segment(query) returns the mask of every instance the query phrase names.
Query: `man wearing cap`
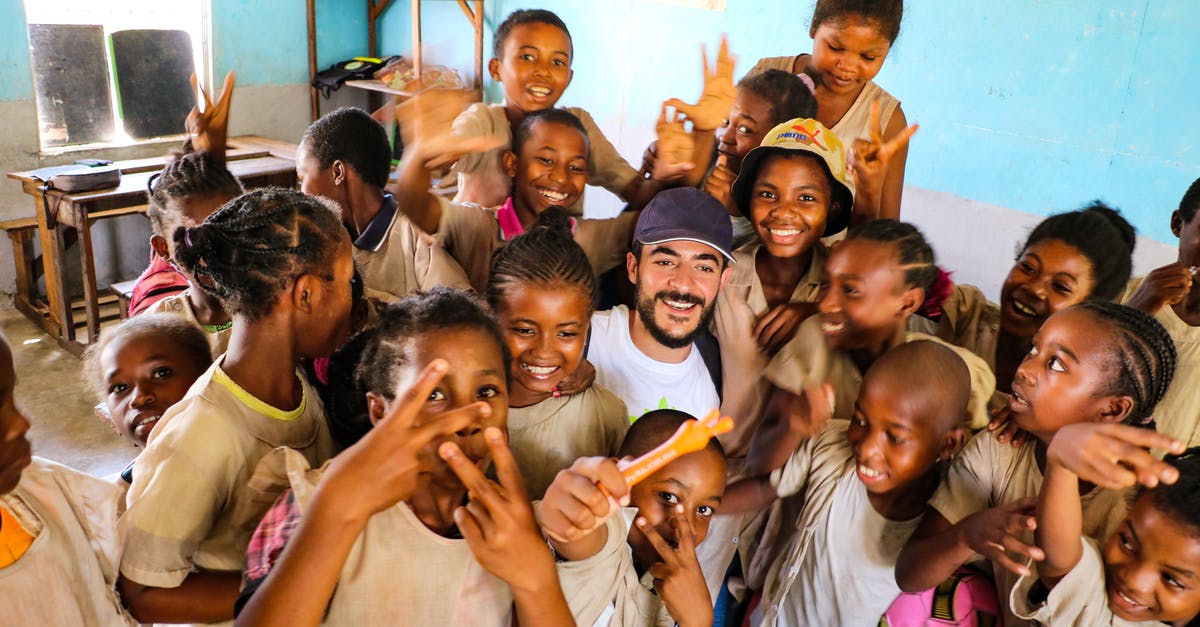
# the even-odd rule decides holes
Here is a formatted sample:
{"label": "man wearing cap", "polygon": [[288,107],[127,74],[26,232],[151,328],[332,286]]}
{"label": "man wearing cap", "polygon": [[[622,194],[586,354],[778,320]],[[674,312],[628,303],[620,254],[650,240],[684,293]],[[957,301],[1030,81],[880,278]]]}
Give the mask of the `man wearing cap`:
{"label": "man wearing cap", "polygon": [[624,400],[633,420],[654,409],[672,408],[700,417],[719,406],[721,374],[719,352],[708,330],[718,292],[728,276],[732,255],[732,231],[726,208],[710,196],[695,188],[677,188],[660,192],[641,213],[634,232],[632,251],[627,254],[627,272],[635,291],[635,307],[632,311],[622,305],[594,314],[587,358],[596,368],[596,382]]}

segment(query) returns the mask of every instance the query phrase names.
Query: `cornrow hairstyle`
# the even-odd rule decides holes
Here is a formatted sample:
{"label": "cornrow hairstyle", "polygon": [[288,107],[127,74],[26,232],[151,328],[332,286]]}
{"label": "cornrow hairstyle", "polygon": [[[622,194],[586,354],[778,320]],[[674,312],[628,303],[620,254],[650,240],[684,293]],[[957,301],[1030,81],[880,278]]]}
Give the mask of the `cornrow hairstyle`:
{"label": "cornrow hairstyle", "polygon": [[573,43],[570,32],[564,22],[552,11],[540,9],[520,9],[509,14],[497,28],[494,34],[493,57],[499,59],[503,57],[504,47],[513,29],[520,25],[535,23],[545,24],[560,29],[567,37],[572,46],[572,50],[568,51],[573,58]]}
{"label": "cornrow hairstyle", "polygon": [[199,287],[220,300],[227,312],[255,320],[269,313],[277,304],[279,293],[302,275],[309,274],[332,280],[330,271],[340,246],[349,239],[340,222],[340,211],[329,201],[284,188],[259,188],[228,202],[199,226],[175,229],[175,261],[194,277]]}
{"label": "cornrow hairstyle", "polygon": [[565,109],[551,108],[528,113],[514,131],[512,149],[519,156],[525,143],[532,131],[533,126],[539,122],[543,122],[562,125],[578,131],[582,134],[590,152],[590,141],[587,130],[577,116]]}
{"label": "cornrow hairstyle", "polygon": [[897,250],[899,264],[905,271],[905,282],[907,286],[919,287],[928,292],[938,279],[940,272],[937,266],[934,252],[921,232],[911,224],[891,219],[879,219],[866,222],[851,229],[846,239],[864,239],[869,241],[894,244]]}
{"label": "cornrow hairstyle", "polygon": [[204,332],[184,318],[168,313],[157,313],[153,314],[142,314],[128,319],[116,326],[104,329],[96,342],[88,346],[83,357],[85,374],[99,400],[103,401],[107,395],[103,370],[100,363],[101,357],[106,349],[114,342],[122,338],[144,336],[154,336],[158,343],[172,342],[184,349],[186,356],[204,369],[211,365],[213,358]]}
{"label": "cornrow hairstyle", "polygon": [[1190,223],[1200,207],[1200,178],[1197,178],[1189,187],[1181,199],[1178,210],[1185,223]]}
{"label": "cornrow hairstyle", "polygon": [[1195,536],[1200,537],[1200,474],[1200,447],[1191,447],[1179,455],[1167,455],[1163,460],[1178,469],[1178,479],[1172,484],[1160,483],[1155,489],[1138,488],[1134,500],[1147,496],[1156,510],[1164,514],[1177,523],[1187,526]]}
{"label": "cornrow hairstyle", "polygon": [[814,34],[819,26],[826,22],[842,23],[849,18],[856,17],[874,25],[881,35],[893,44],[898,37],[903,16],[903,0],[817,0],[810,27],[810,34]]}
{"label": "cornrow hairstyle", "polygon": [[236,197],[244,192],[242,185],[230,171],[206,152],[190,152],[181,155],[168,163],[161,172],[151,177],[149,186],[147,214],[154,233],[165,238],[171,236],[167,230],[175,221],[170,213],[174,207],[173,202],[189,197],[225,196]]}
{"label": "cornrow hairstyle", "polygon": [[792,73],[776,69],[769,69],[763,72],[745,77],[739,81],[737,87],[761,98],[770,104],[772,117],[765,126],[772,127],[791,119],[804,118],[816,118],[818,105],[815,94],[805,82]]}
{"label": "cornrow hairstyle", "polygon": [[598,284],[590,263],[581,246],[574,240],[571,229],[571,219],[566,209],[559,206],[552,206],[541,213],[535,223],[524,233],[497,250],[493,258],[486,293],[487,300],[493,311],[497,311],[507,292],[514,285],[558,286],[563,285],[578,288],[589,301],[589,316],[598,299]]}
{"label": "cornrow hairstyle", "polygon": [[409,353],[410,340],[422,334],[449,329],[470,329],[482,331],[493,340],[505,364],[510,363],[510,356],[498,325],[481,300],[472,293],[440,286],[425,292],[418,292],[384,307],[376,324],[353,337],[330,360],[327,385],[321,391],[332,436],[341,447],[347,447],[358,441],[371,427],[366,398],[368,391],[393,401],[399,369],[409,364],[411,357]]}
{"label": "cornrow hairstyle", "polygon": [[330,167],[334,161],[340,160],[355,170],[364,182],[379,188],[387,186],[392,164],[390,143],[387,132],[382,125],[362,109],[354,107],[343,107],[326,114],[309,126],[304,133],[301,144],[304,148],[317,162],[322,170]]}
{"label": "cornrow hairstyle", "polygon": [[1136,242],[1136,235],[1134,229],[1117,210],[1099,201],[1094,201],[1079,210],[1052,215],[1041,222],[1032,231],[1018,254],[1018,258],[1034,244],[1047,240],[1058,240],[1077,248],[1089,261],[1092,267],[1095,288],[1087,299],[1114,300],[1123,293],[1132,271],[1132,255]]}
{"label": "cornrow hairstyle", "polygon": [[1177,353],[1173,340],[1163,325],[1152,316],[1137,309],[1107,301],[1084,301],[1074,306],[1088,312],[1101,324],[1112,328],[1114,344],[1108,351],[1114,366],[1115,374],[1105,394],[1126,395],[1134,399],[1134,407],[1125,421],[1129,424],[1140,425],[1149,423],[1154,409],[1165,395],[1176,370]]}

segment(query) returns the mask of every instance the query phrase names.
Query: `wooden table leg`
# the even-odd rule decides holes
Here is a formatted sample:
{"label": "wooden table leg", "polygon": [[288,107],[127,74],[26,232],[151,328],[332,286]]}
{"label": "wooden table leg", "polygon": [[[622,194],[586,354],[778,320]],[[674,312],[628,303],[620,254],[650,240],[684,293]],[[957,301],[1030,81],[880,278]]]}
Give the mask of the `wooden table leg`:
{"label": "wooden table leg", "polygon": [[94,342],[98,339],[100,328],[100,319],[96,275],[91,236],[91,221],[85,218],[77,228],[82,277],[83,281],[83,293],[86,317],[88,343]]}
{"label": "wooden table leg", "polygon": [[[50,268],[46,275],[48,302],[54,296],[57,300],[57,304],[51,304],[49,309],[53,316],[56,311],[59,325],[59,342],[75,342],[75,330],[70,295],[63,290],[66,283],[66,248],[64,234],[65,226],[59,223],[51,230],[52,236],[51,248],[52,252]],[[49,290],[52,280],[56,285],[54,293]]]}
{"label": "wooden table leg", "polygon": [[51,327],[61,329],[64,298],[61,291],[62,281],[62,274],[56,270],[61,261],[61,257],[58,253],[61,248],[61,243],[57,236],[57,229],[49,227],[48,218],[40,194],[36,194],[33,199],[35,217],[37,215],[38,235],[42,253],[43,275],[45,280],[47,308]]}

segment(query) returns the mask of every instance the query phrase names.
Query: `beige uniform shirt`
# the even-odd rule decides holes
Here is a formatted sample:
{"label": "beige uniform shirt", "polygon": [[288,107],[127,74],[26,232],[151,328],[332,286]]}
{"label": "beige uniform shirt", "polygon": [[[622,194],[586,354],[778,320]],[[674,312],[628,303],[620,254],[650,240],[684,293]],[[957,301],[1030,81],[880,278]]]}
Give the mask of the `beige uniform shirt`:
{"label": "beige uniform shirt", "polygon": [[4,607],[1,622],[8,625],[67,625],[126,626],[138,624],[123,608],[116,587],[122,544],[115,527],[122,490],[113,484],[36,456],[22,474],[19,484],[12,492],[0,496],[0,508],[7,510],[34,539],[24,554],[14,563],[0,569],[0,605]]}
{"label": "beige uniform shirt", "polygon": [[380,233],[364,233],[353,246],[353,256],[366,288],[374,292],[386,294],[396,299],[402,298],[417,290],[427,290],[437,286],[445,286],[457,289],[470,289],[470,284],[464,271],[442,246],[438,245],[434,237],[423,232],[396,208],[390,197],[385,203],[386,212],[376,218],[386,221],[386,230]]}
{"label": "beige uniform shirt", "polygon": [[[452,135],[462,138],[495,137],[502,142],[502,146],[486,152],[469,154],[460,158],[452,170],[458,174],[458,193],[454,200],[463,203],[471,203],[487,207],[499,206],[511,192],[511,178],[504,173],[502,156],[512,143],[512,132],[502,104],[475,103],[454,120]],[[618,152],[605,136],[589,113],[581,108],[567,107],[567,111],[579,118],[587,132],[590,150],[588,166],[590,185],[602,187],[619,196],[638,172]],[[581,207],[576,207],[574,213],[582,216]]]}
{"label": "beige uniform shirt", "polygon": [[[342,569],[323,624],[352,626],[389,625],[450,625],[507,627],[512,624],[512,595],[507,584],[484,569],[474,557],[466,540],[446,538],[428,529],[403,501],[372,516],[350,550]],[[302,511],[308,508],[324,469],[310,470],[309,460],[295,450],[279,449],[264,460],[264,467],[285,468],[288,482]]]}
{"label": "beige uniform shirt", "polygon": [[[1037,496],[1040,491],[1043,477],[1036,460],[1037,441],[1029,441],[1018,448],[999,442],[992,432],[982,432],[974,436],[952,463],[946,477],[930,501],[930,506],[953,525],[977,511]],[[1106,540],[1125,518],[1127,509],[1127,492],[1097,488],[1082,497],[1083,533],[1088,537],[1102,541]],[[997,589],[1000,599],[1008,599],[1018,577],[1002,566],[993,565]],[[1004,604],[1006,624],[1019,624],[1008,605]],[[1033,545],[1033,532],[1026,531],[1019,536],[1026,542]]]}
{"label": "beige uniform shirt", "polygon": [[[997,343],[1000,332],[1000,310],[998,305],[989,301],[978,288],[968,285],[957,285],[942,307],[944,315],[936,322],[914,315],[910,319],[909,329],[934,335],[947,343],[967,349],[985,361],[990,369],[995,372]],[[992,408],[1006,405],[1009,394],[997,390],[988,405]]]}
{"label": "beige uniform shirt", "polygon": [[[478,206],[457,203],[438,197],[441,207],[441,216],[437,236],[442,244],[465,271],[471,286],[482,295],[486,290],[493,253],[505,244],[493,209],[484,209]],[[613,219],[576,219],[574,231],[575,241],[580,244],[591,263],[594,272],[598,276],[624,262],[626,254],[630,247],[632,232],[639,212],[625,212]]]}
{"label": "beige uniform shirt", "polygon": [[797,526],[792,528],[787,548],[769,569],[760,609],[763,625],[874,625],[900,592],[894,573],[896,559],[922,518],[892,521],[879,514],[870,503],[865,486],[857,478],[854,458],[846,433],[849,422],[836,419],[794,453],[784,467],[772,473],[771,481],[781,498],[801,494],[804,503]]}
{"label": "beige uniform shirt", "polygon": [[195,288],[190,287],[179,293],[159,300],[143,313],[150,314],[165,313],[182,317],[204,333],[214,359],[225,353],[231,336],[232,326],[216,331],[211,331],[198,321],[188,296],[190,291]]}
{"label": "beige uniform shirt", "polygon": [[[1177,354],[1176,369],[1171,383],[1164,397],[1153,413],[1158,431],[1183,441],[1189,446],[1200,445],[1200,394],[1195,386],[1200,379],[1200,327],[1194,327],[1181,320],[1170,306],[1165,306],[1154,316],[1166,329],[1174,341]],[[1137,277],[1130,282],[1121,302],[1127,302],[1140,285],[1144,277]]]}
{"label": "beige uniform shirt", "polygon": [[1019,578],[1010,596],[1000,598],[1009,601],[1008,606],[1013,614],[1029,624],[1059,627],[1098,627],[1102,626],[1123,627],[1141,626],[1146,627],[1167,625],[1158,621],[1127,621],[1114,615],[1108,605],[1104,565],[1100,549],[1095,540],[1082,537],[1083,550],[1079,563],[1057,583],[1043,603],[1034,605],[1029,599],[1029,593],[1038,580],[1036,572]]}
{"label": "beige uniform shirt", "polygon": [[[754,337],[754,328],[760,318],[769,312],[761,281],[756,270],[755,258],[762,245],[757,239],[736,250],[729,278],[718,293],[711,327],[720,347],[723,382],[721,412],[735,420],[734,430],[719,436],[729,458],[744,458],[754,431],[759,422],[770,386],[762,376],[769,359],[760,349]],[[823,246],[817,245],[806,273],[799,281],[789,300],[793,303],[816,302],[825,276],[824,267],[827,251]]]}
{"label": "beige uniform shirt", "polygon": [[616,457],[630,424],[624,403],[605,388],[594,385],[579,394],[546,399],[534,405],[520,408],[510,407],[508,411],[507,426],[509,446],[513,453],[531,499],[540,499],[559,471],[568,468],[577,458],[595,456]]}
{"label": "beige uniform shirt", "polygon": [[128,510],[119,522],[127,547],[121,562],[121,573],[131,580],[146,586],[170,588],[179,586],[193,570],[241,572],[248,542],[259,521],[287,485],[251,480],[259,461],[274,448],[284,446],[299,450],[311,463],[320,464],[332,454],[332,445],[319,397],[298,372],[304,390],[300,405],[290,412],[271,407],[239,387],[221,369],[221,358],[192,387],[185,397],[165,413],[134,467],[133,480],[127,495]]}

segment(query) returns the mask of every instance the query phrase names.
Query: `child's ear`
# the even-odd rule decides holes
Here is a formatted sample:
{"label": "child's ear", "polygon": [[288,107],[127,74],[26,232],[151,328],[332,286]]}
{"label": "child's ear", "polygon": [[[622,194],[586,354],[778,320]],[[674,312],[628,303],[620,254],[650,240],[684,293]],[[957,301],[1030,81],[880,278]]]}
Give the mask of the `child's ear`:
{"label": "child's ear", "polygon": [[368,416],[373,428],[382,420],[386,414],[387,400],[375,392],[367,392],[366,396],[368,407]]}
{"label": "child's ear", "polygon": [[925,298],[925,292],[923,288],[917,287],[913,287],[905,290],[901,296],[901,308],[898,312],[900,318],[907,318],[916,312],[924,302]]}
{"label": "child's ear", "polygon": [[513,179],[516,175],[516,168],[517,156],[515,152],[510,149],[509,150],[505,150],[502,156],[502,165],[506,176]]}
{"label": "child's ear", "polygon": [[[942,448],[939,453],[939,460],[944,461],[949,461],[962,451],[970,437],[967,430],[960,425],[947,433],[943,442]],[[964,417],[964,421],[968,419],[968,417]]]}
{"label": "child's ear", "polygon": [[626,266],[628,278],[630,284],[636,286],[637,284],[638,258],[633,252],[627,252]]}
{"label": "child's ear", "polygon": [[1111,423],[1122,423],[1132,413],[1134,406],[1134,402],[1132,398],[1128,396],[1111,396],[1107,401],[1101,411],[1100,416],[1100,422]]}
{"label": "child's ear", "polygon": [[500,70],[500,60],[497,58],[491,58],[488,63],[488,70],[489,74],[493,80],[500,81],[499,68]]}
{"label": "child's ear", "polygon": [[319,277],[308,274],[304,274],[297,278],[293,286],[292,293],[292,305],[295,310],[310,314],[315,311],[318,299],[322,281]]}
{"label": "child's ear", "polygon": [[1171,231],[1176,238],[1180,237],[1180,234],[1184,225],[1184,221],[1181,213],[1177,210],[1172,212],[1170,220],[1170,227]]}
{"label": "child's ear", "polygon": [[346,163],[341,160],[334,160],[331,166],[330,164],[332,180],[335,185],[341,185],[346,183],[348,175],[348,169]]}
{"label": "child's ear", "polygon": [[150,241],[151,246],[156,255],[164,259],[170,259],[170,254],[166,239],[158,234],[153,234]]}

